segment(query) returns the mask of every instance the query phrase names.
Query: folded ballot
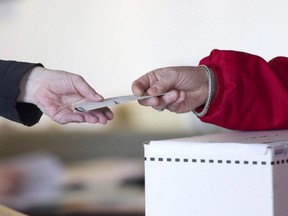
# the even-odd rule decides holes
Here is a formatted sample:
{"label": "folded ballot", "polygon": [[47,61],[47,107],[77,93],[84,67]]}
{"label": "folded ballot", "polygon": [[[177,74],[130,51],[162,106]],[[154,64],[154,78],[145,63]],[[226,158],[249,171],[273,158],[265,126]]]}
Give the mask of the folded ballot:
{"label": "folded ballot", "polygon": [[[128,96],[123,96],[108,98],[100,102],[82,102],[75,105],[75,109],[78,111],[83,112],[93,110],[116,105],[130,102],[138,100],[149,99],[147,98],[156,97],[154,96],[146,95],[140,96],[130,95],[126,95]],[[166,93],[162,94],[157,95],[157,96],[161,96],[165,94]]]}

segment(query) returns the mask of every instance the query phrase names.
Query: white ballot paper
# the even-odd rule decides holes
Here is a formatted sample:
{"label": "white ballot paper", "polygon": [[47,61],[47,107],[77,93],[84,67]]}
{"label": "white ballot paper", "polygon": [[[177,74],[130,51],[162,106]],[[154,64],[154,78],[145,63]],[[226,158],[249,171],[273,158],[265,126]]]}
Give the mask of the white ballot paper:
{"label": "white ballot paper", "polygon": [[[147,99],[147,98],[156,97],[154,96],[147,95],[139,96],[132,95],[128,95],[126,96],[122,96],[104,99],[103,101],[99,102],[84,102],[76,104],[75,107],[76,110],[82,112],[98,109],[105,107],[113,106],[119,104],[121,104],[138,100]],[[158,95],[156,96],[161,96],[165,94],[166,93]]]}

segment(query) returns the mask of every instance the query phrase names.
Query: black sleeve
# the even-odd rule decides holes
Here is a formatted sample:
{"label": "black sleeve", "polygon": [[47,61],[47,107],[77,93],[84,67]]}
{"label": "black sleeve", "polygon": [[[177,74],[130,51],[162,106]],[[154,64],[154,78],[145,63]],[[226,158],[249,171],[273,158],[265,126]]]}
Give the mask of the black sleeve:
{"label": "black sleeve", "polygon": [[21,62],[11,61],[6,61],[0,60],[0,116],[13,121],[23,124],[27,126],[31,126],[37,123],[40,119],[43,113],[41,111],[36,105],[27,103],[20,103],[16,101],[17,98],[20,92],[19,85],[21,78],[25,72],[34,67],[38,66],[42,66],[41,64],[37,64]]}

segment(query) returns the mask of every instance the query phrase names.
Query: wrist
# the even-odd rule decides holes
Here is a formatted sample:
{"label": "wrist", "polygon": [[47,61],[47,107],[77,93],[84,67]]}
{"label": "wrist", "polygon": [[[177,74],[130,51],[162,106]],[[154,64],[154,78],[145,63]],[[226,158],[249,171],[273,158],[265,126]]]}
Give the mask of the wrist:
{"label": "wrist", "polygon": [[[193,112],[196,116],[201,117],[202,117],[207,113],[211,103],[215,96],[217,89],[217,85],[216,78],[214,73],[211,69],[204,65],[203,65],[198,66],[204,70],[205,70],[207,81],[207,91],[206,95],[205,100],[201,106],[197,108]],[[199,109],[199,113],[198,111]]]}
{"label": "wrist", "polygon": [[41,83],[41,78],[40,74],[43,69],[43,67],[38,66],[33,68],[32,68],[25,72],[20,81],[19,86],[20,92],[17,98],[17,101],[20,102],[31,103],[37,105],[37,92],[42,82]]}

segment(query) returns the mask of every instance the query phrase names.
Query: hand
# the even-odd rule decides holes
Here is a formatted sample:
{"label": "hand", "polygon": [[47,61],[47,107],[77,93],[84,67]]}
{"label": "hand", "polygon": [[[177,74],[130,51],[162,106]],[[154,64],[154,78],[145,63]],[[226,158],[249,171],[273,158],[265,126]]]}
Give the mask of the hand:
{"label": "hand", "polygon": [[160,97],[155,97],[139,101],[140,104],[146,106],[150,106],[157,110],[167,109],[173,112],[178,113],[183,113],[191,111],[200,106],[204,104],[208,95],[208,83],[206,73],[204,68],[200,67],[187,67],[170,67],[157,69],[146,74],[141,77],[133,82],[132,86],[132,90],[134,94],[139,96],[144,94],[146,92],[152,96],[167,92],[169,93],[165,95]]}
{"label": "hand", "polygon": [[17,100],[20,102],[32,103],[38,106],[40,110],[54,121],[58,123],[63,124],[74,122],[82,122],[106,124],[110,120],[113,118],[113,114],[109,108],[105,108],[82,113],[75,110],[74,105],[79,102],[90,101],[102,101],[103,97],[96,92],[81,76],[63,71],[51,70],[40,67],[35,67],[24,75],[20,82],[20,93]]}

